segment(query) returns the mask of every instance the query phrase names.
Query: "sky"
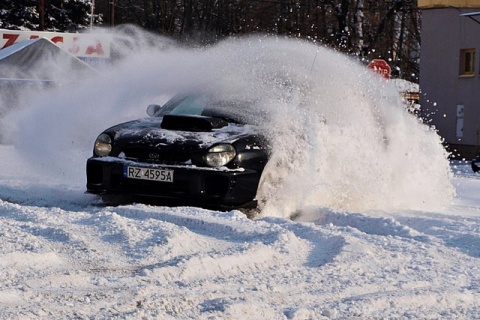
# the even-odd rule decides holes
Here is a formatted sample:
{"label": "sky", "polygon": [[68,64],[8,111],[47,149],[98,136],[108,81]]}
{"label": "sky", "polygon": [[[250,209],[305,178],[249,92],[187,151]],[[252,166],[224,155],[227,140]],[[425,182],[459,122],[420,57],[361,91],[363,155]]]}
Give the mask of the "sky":
{"label": "sky", "polygon": [[[355,60],[313,43],[261,36],[227,40],[207,48],[184,48],[162,37],[149,42],[151,35],[132,38],[113,32],[112,40],[123,44],[122,59],[89,79],[63,79],[60,87],[22,94],[21,106],[7,110],[0,121],[0,235],[0,318],[70,318],[77,317],[203,319],[339,319],[351,318],[370,319],[476,319],[480,313],[478,269],[479,261],[480,181],[466,163],[449,161],[437,133],[407,111],[394,85]],[[151,206],[138,203],[114,207],[104,205],[96,196],[85,194],[85,164],[97,135],[114,124],[145,116],[148,103],[162,104],[175,93],[204,88],[222,94],[255,101],[254,106],[275,115],[259,127],[272,139],[273,151],[257,196],[265,203],[253,220],[237,210],[222,212],[190,207]]]}

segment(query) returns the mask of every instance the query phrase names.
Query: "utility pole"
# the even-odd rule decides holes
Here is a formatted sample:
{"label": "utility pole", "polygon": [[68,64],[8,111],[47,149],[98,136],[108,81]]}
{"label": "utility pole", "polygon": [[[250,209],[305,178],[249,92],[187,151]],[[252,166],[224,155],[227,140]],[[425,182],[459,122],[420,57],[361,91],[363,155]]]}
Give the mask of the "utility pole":
{"label": "utility pole", "polygon": [[39,0],[38,8],[39,14],[39,27],[40,31],[44,31],[45,29],[45,22],[44,24],[45,18],[45,0]]}
{"label": "utility pole", "polygon": [[110,3],[110,25],[112,29],[114,26],[114,9],[115,3],[114,5],[115,0],[111,0]]}
{"label": "utility pole", "polygon": [[92,31],[93,27],[94,14],[95,4],[95,0],[92,0],[91,4],[91,8],[90,23],[90,28]]}

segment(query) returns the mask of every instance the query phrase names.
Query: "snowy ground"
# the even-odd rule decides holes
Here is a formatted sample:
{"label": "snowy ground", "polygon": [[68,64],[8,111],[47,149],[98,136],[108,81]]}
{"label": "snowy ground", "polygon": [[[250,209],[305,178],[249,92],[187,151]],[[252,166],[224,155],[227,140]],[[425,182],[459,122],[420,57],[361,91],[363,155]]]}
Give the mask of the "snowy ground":
{"label": "snowy ground", "polygon": [[[395,87],[352,59],[315,44],[278,38],[260,37],[230,40],[205,49],[164,48],[162,40],[133,42],[123,60],[100,72],[101,77],[67,82],[48,91],[23,92],[17,109],[6,103],[9,92],[2,92],[0,102],[0,156],[0,319],[385,319],[480,319],[480,175],[473,175],[466,164],[448,162],[439,135],[408,113]],[[220,212],[188,207],[171,208],[138,204],[106,208],[94,196],[85,194],[85,164],[96,136],[110,125],[145,116],[145,106],[177,93],[205,86],[225,95],[258,102],[259,112],[271,110],[274,117],[262,125],[272,139],[271,184],[261,190],[268,202],[257,219],[249,220],[240,211]],[[293,221],[288,218],[293,211],[301,214]]]}
{"label": "snowy ground", "polygon": [[452,205],[440,211],[379,211],[364,213],[340,212],[318,207],[306,212],[299,220],[315,217],[315,221],[293,221],[282,218],[265,217],[250,221],[239,211],[219,212],[189,207],[168,208],[137,204],[115,207],[100,207],[93,196],[85,195],[81,187],[75,188],[35,175],[12,146],[0,145],[0,319],[129,318],[188,319],[343,319],[347,318],[452,319],[480,319],[480,179],[471,173],[465,164],[452,165],[457,195]]}

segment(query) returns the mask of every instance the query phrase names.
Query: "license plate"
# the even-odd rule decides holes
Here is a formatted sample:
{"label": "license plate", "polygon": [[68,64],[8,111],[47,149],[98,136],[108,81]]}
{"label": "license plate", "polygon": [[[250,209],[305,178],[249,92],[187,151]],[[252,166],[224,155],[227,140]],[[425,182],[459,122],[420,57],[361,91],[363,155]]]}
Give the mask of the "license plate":
{"label": "license plate", "polygon": [[174,172],[173,170],[169,170],[150,168],[139,167],[129,166],[124,166],[124,176],[128,178],[135,179],[154,181],[167,182],[173,182],[173,176]]}

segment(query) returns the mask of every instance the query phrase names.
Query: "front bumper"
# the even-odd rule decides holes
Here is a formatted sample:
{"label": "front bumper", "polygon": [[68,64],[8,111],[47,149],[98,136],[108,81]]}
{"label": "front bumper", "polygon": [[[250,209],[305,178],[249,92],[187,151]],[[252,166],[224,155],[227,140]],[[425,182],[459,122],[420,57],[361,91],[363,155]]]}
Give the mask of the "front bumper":
{"label": "front bumper", "polygon": [[[182,203],[201,206],[224,208],[251,206],[254,202],[261,174],[256,171],[246,169],[238,170],[204,168],[192,166],[155,165],[146,163],[140,163],[114,157],[98,158],[93,157],[88,159],[86,168],[87,176],[87,192],[94,194],[107,195],[123,195],[149,197],[154,198],[176,200]],[[163,182],[132,179],[124,177],[124,165],[129,165],[174,170],[174,182]]]}

